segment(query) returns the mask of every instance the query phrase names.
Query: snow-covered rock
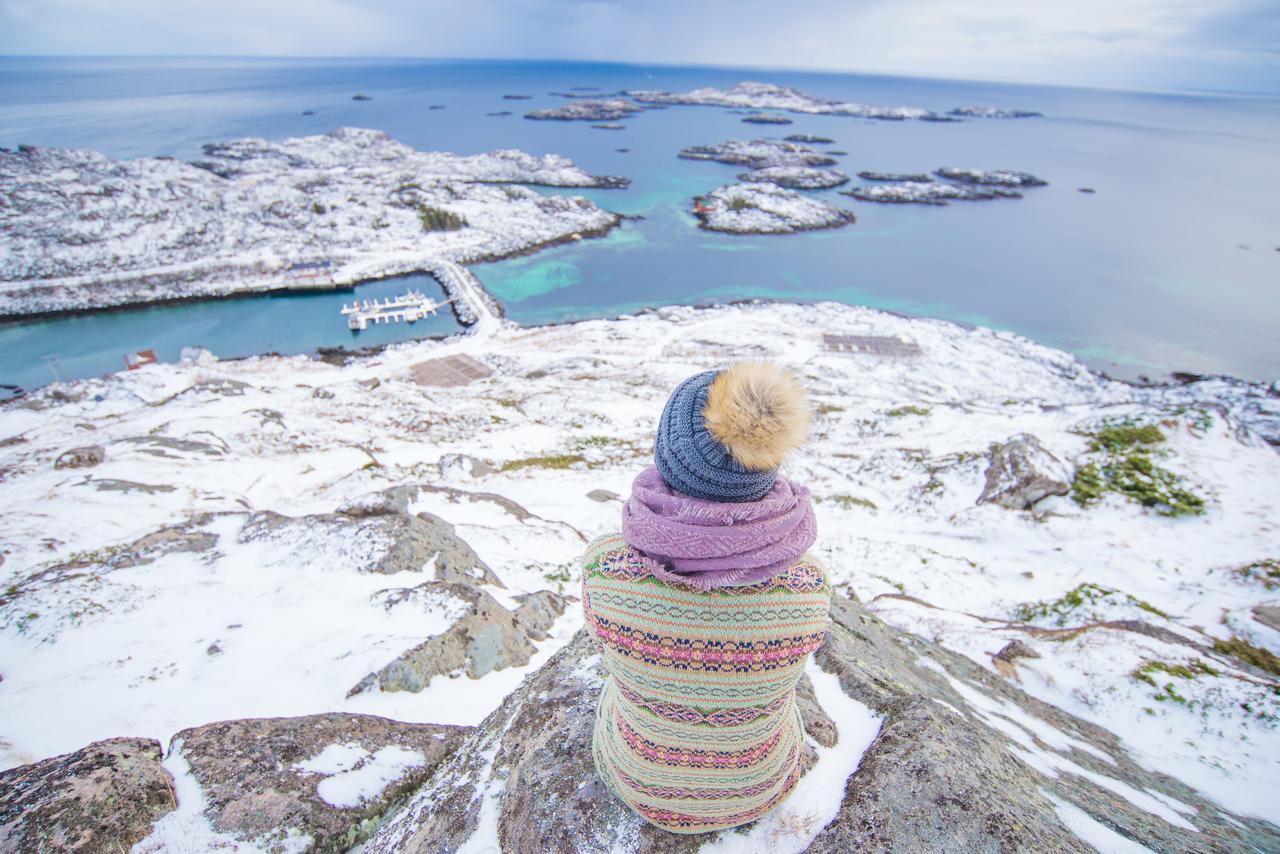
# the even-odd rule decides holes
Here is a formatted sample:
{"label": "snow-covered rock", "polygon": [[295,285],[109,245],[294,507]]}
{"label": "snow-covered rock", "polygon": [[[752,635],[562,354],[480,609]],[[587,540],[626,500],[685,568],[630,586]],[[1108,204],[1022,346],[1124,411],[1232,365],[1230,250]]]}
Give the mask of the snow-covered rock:
{"label": "snow-covered rock", "polygon": [[612,121],[625,118],[643,111],[643,107],[624,99],[618,98],[605,100],[588,99],[571,101],[558,107],[534,110],[525,114],[525,118],[537,120],[557,120],[572,121],[576,120],[602,122]]}
{"label": "snow-covered rock", "polygon": [[766,182],[793,189],[823,189],[843,185],[849,181],[849,176],[837,170],[826,170],[788,166],[769,166],[738,175],[739,180],[749,182]]}
{"label": "snow-covered rock", "polygon": [[695,145],[683,149],[678,156],[685,159],[710,160],[730,164],[747,166],[754,169],[775,166],[819,167],[834,165],[837,161],[827,154],[803,145],[773,140],[757,139],[749,141],[732,140],[712,145]]}
{"label": "snow-covered rock", "polygon": [[[117,161],[92,151],[24,147],[0,153],[0,183],[5,187],[6,204],[0,206],[0,316],[287,288],[329,288],[396,273],[434,269],[453,262],[499,257],[546,244],[607,232],[618,218],[582,197],[544,196],[519,184],[583,187],[621,186],[626,180],[591,176],[556,154],[537,157],[513,150],[463,157],[441,152],[418,152],[377,131],[342,127],[325,135],[273,141],[250,139],[207,146],[199,165],[162,157]],[[429,231],[427,212],[446,211],[460,227]]]}
{"label": "snow-covered rock", "polygon": [[70,753],[0,773],[0,849],[11,852],[73,851],[82,852],[124,851],[149,834],[153,823],[174,808],[173,781],[161,763],[161,746],[156,740],[140,738],[113,738],[97,742]]}
{"label": "snow-covered rock", "polygon": [[991,446],[983,491],[976,501],[980,504],[990,502],[1015,510],[1029,509],[1041,500],[1053,495],[1067,495],[1070,491],[1071,474],[1057,457],[1045,449],[1036,436],[1022,434]]}
{"label": "snow-covered rock", "polygon": [[[371,715],[332,713],[304,716],[223,721],[190,728],[175,735],[170,746],[171,762],[180,755],[204,798],[204,810],[189,818],[256,850],[345,851],[368,837],[388,811],[425,781],[440,762],[454,751],[472,728],[468,727],[402,723]],[[159,838],[142,842],[141,851],[155,850],[159,854],[171,850]]]}
{"label": "snow-covered rock", "polygon": [[844,226],[855,221],[854,214],[820,200],[808,197],[773,183],[739,183],[718,188],[698,199],[694,214],[699,218],[701,227],[709,230],[735,233],[782,234],[800,231]]}

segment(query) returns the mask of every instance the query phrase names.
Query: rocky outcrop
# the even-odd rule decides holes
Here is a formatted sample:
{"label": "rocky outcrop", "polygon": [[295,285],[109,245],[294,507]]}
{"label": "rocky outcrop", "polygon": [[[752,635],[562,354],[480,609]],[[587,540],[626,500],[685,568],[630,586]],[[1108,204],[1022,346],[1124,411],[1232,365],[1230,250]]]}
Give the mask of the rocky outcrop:
{"label": "rocky outcrop", "polygon": [[173,747],[186,760],[207,801],[205,813],[214,829],[263,848],[308,836],[311,843],[300,850],[315,852],[342,852],[363,841],[392,807],[426,780],[432,770],[455,749],[472,728],[468,727],[402,723],[370,715],[334,713],[299,717],[233,720],[187,729],[174,736]]}
{"label": "rocky outcrop", "polygon": [[[883,716],[882,728],[847,781],[837,816],[813,837],[807,851],[1092,850],[1073,830],[1082,820],[1157,851],[1269,850],[1280,844],[1280,827],[1229,814],[1182,783],[1136,765],[1111,733],[1037,700],[967,658],[885,624],[855,600],[836,595],[826,642],[815,658],[849,696]],[[504,701],[366,845],[365,853],[454,851],[470,838],[505,851],[692,851],[715,836],[671,836],[648,825],[610,793],[593,769],[590,746],[596,703],[604,675],[598,654],[585,630]],[[800,689],[800,706],[808,733],[819,743],[828,743],[837,727],[814,713],[816,699]]]}
{"label": "rocky outcrop", "polygon": [[800,231],[846,226],[856,220],[853,214],[822,201],[770,183],[743,183],[721,187],[696,200],[695,214],[705,230],[745,234],[785,234]]}
{"label": "rocky outcrop", "polygon": [[[422,691],[434,676],[461,672],[474,679],[496,670],[527,664],[536,650],[530,641],[530,634],[513,613],[505,608],[486,592],[466,582],[431,581],[414,587],[384,590],[374,595],[374,599],[387,608],[408,605],[435,611],[444,608],[458,614],[448,629],[407,650],[377,672],[370,674],[348,692],[348,697],[375,688],[385,691]],[[525,612],[536,634],[545,637],[545,631],[538,631],[537,605]]]}
{"label": "rocky outcrop", "polygon": [[1071,474],[1060,460],[1045,448],[1034,435],[1021,434],[993,446],[989,451],[989,463],[985,475],[985,485],[976,503],[993,503],[1014,510],[1031,509],[1037,502],[1051,495],[1067,495],[1070,491]]}
{"label": "rocky outcrop", "polygon": [[58,456],[53,467],[57,469],[69,469],[94,467],[102,463],[105,459],[105,449],[100,445],[93,445],[70,449]]}
{"label": "rocky outcrop", "polygon": [[0,773],[0,850],[22,854],[41,854],[54,851],[91,853],[125,851],[150,833],[153,822],[176,806],[172,779],[161,763],[161,745],[153,739],[115,738],[93,743],[79,750]]}
{"label": "rocky outcrop", "polygon": [[547,639],[549,630],[564,612],[570,598],[549,590],[543,590],[514,597],[519,604],[515,612],[516,623],[532,640],[539,640]]}

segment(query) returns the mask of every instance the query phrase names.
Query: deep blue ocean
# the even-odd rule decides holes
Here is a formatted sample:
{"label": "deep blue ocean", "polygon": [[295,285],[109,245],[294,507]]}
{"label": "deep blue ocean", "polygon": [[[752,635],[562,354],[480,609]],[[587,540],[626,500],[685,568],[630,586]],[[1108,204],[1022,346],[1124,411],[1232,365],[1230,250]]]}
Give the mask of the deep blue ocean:
{"label": "deep blue ocean", "polygon": [[[630,189],[586,192],[599,205],[644,219],[628,221],[610,236],[473,268],[514,320],[532,324],[627,313],[653,304],[717,302],[754,297],[800,300],[831,299],[1006,329],[1075,353],[1113,375],[1158,377],[1174,369],[1271,381],[1280,375],[1280,97],[1125,92],[862,75],[608,64],[492,61],[0,58],[0,145],[86,147],[120,158],[156,155],[196,158],[203,143],[246,136],[283,137],[319,133],[344,125],[380,128],[413,147],[471,153],[510,147],[568,155],[589,172],[631,177]],[[857,213],[858,222],[841,230],[782,236],[729,236],[700,231],[689,211],[692,197],[735,179],[741,168],[676,158],[685,145],[809,132],[835,138],[842,170],[928,171],[945,165],[1029,171],[1050,182],[1018,199],[941,206],[877,205],[815,190]],[[63,378],[120,369],[122,353],[148,347],[171,360],[184,345],[202,345],[225,357],[367,345],[458,330],[451,317],[351,334],[337,313],[347,293],[240,298],[0,326],[0,382],[32,387],[52,380],[47,354]],[[744,79],[774,82],[844,100],[945,110],[968,104],[1039,110],[1043,118],[935,123],[795,115],[791,126],[752,126],[724,108],[675,107],[638,114],[620,131],[597,130],[585,122],[536,122],[520,118],[524,111],[564,103],[555,93],[581,87],[686,90],[700,86],[730,86]],[[404,291],[404,280],[361,286],[359,297]],[[502,100],[502,94],[531,94],[532,100]]]}

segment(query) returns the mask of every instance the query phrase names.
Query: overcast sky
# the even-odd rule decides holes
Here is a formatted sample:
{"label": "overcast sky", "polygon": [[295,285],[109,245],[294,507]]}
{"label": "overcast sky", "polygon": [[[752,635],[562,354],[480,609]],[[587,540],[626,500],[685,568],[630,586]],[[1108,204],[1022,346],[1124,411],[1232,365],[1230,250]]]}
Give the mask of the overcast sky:
{"label": "overcast sky", "polygon": [[365,56],[571,59],[820,69],[1137,88],[1198,88],[1280,92],[1280,0],[770,0],[285,0],[0,0],[0,54]]}

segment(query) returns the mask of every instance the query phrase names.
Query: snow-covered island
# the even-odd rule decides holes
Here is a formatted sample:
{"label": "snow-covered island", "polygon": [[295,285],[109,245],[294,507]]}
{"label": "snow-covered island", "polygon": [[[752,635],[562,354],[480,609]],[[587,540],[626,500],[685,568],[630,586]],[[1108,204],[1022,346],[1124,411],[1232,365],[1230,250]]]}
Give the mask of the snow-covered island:
{"label": "snow-covered island", "polygon": [[856,217],[852,213],[820,200],[808,197],[774,183],[751,182],[722,186],[695,200],[694,212],[702,228],[708,230],[744,234],[785,234],[800,231],[840,227],[854,222]]}
{"label": "snow-covered island", "polygon": [[561,106],[530,111],[525,114],[525,118],[536,120],[585,121],[604,122],[626,118],[636,113],[642,112],[645,108],[622,98],[602,100],[593,99],[571,101]]}
{"label": "snow-covered island", "polygon": [[678,155],[682,159],[709,160],[728,164],[745,166],[755,169],[774,166],[820,167],[834,165],[838,162],[826,153],[801,144],[763,139],[748,140],[732,140],[710,145],[694,145],[681,150]]}
{"label": "snow-covered island", "polygon": [[1047,186],[1048,182],[1029,173],[1009,170],[983,170],[952,167],[945,167],[935,170],[934,174],[945,179],[970,184],[990,186],[1024,187]]}
{"label": "snow-covered island", "polygon": [[767,182],[793,189],[823,189],[842,185],[849,181],[849,176],[837,170],[816,169],[798,166],[769,166],[738,175],[739,180],[750,182]]}
{"label": "snow-covered island", "polygon": [[1021,193],[1000,186],[991,187],[975,185],[963,185],[927,180],[923,182],[910,180],[859,186],[840,193],[863,201],[885,203],[907,203],[945,205],[950,200],[988,200],[1000,198],[1021,198]]}
{"label": "snow-covered island", "polygon": [[591,176],[564,157],[505,150],[470,156],[417,151],[376,130],[341,128],[323,135],[272,141],[254,138],[206,146],[198,164],[163,157],[120,161],[92,151],[25,147],[0,153],[0,315],[10,316],[290,288],[336,287],[385,276],[510,255],[544,245],[608,232],[619,218],[584,198],[540,194],[520,184],[574,188],[626,186],[626,178]]}
{"label": "snow-covered island", "polygon": [[[50,387],[0,407],[0,663],[0,755],[10,840],[83,832],[103,851],[344,850],[366,839],[366,854],[427,850],[695,850],[706,842],[725,852],[859,851],[889,838],[919,851],[950,841],[986,850],[1276,850],[1280,845],[1280,661],[1280,454],[1280,397],[1264,386],[1217,379],[1146,388],[1105,380],[1068,355],[1008,333],[828,303],[658,309],[637,316],[400,344],[341,367],[300,356],[221,361],[194,351],[187,361]],[[603,787],[591,766],[591,729],[604,671],[582,621],[577,560],[589,538],[618,527],[621,499],[651,452],[655,417],[677,381],[742,358],[774,358],[802,378],[816,407],[813,434],[785,472],[812,489],[820,528],[816,550],[836,589],[828,635],[800,687],[809,767],[794,797],[753,825],[707,838],[658,837]],[[433,386],[440,365],[462,362],[479,378],[465,385]]]}
{"label": "snow-covered island", "polygon": [[1015,110],[1009,111],[993,108],[961,107],[944,114],[913,106],[876,106],[815,96],[792,87],[760,82],[744,81],[728,89],[704,87],[683,93],[648,90],[629,90],[623,93],[640,103],[715,106],[761,110],[777,110],[797,113],[850,116],[886,120],[901,120],[914,119],[939,122],[957,121],[962,116],[975,116],[997,118],[1038,115]]}
{"label": "snow-covered island", "polygon": [[874,171],[859,171],[857,176],[865,180],[896,182],[913,182],[922,183],[932,181],[931,177],[926,173],[897,173]]}
{"label": "snow-covered island", "polygon": [[923,173],[908,174],[866,171],[858,173],[860,178],[884,183],[856,187],[841,193],[863,201],[886,203],[906,203],[944,205],[950,200],[988,200],[1000,198],[1021,198],[1022,194],[1014,188],[1046,186],[1047,182],[1029,173],[1006,170],[982,170],[944,167],[936,170],[933,174],[949,180],[938,181]]}
{"label": "snow-covered island", "polygon": [[805,133],[801,134],[792,134],[785,137],[785,141],[792,142],[810,144],[832,144],[836,141],[829,137],[814,134]]}

